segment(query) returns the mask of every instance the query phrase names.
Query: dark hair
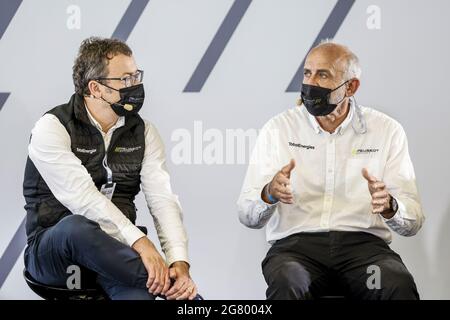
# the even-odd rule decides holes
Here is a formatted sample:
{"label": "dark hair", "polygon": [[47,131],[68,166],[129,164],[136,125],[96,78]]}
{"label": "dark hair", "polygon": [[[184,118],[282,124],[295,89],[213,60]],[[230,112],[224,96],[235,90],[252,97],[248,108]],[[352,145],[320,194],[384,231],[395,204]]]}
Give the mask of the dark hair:
{"label": "dark hair", "polygon": [[88,86],[89,81],[98,78],[108,76],[108,70],[107,68],[110,60],[115,56],[119,54],[123,54],[128,56],[132,56],[132,51],[127,44],[120,40],[107,38],[91,37],[82,41],[76,58],[73,67],[73,71],[72,75],[76,93],[84,95],[89,95],[90,93]]}

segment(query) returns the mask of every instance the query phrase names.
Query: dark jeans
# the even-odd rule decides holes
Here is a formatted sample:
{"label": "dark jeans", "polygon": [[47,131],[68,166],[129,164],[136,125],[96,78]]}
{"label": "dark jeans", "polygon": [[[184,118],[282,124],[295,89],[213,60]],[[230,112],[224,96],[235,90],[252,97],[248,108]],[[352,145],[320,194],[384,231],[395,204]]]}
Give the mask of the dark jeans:
{"label": "dark jeans", "polygon": [[95,281],[101,286],[110,299],[119,300],[154,300],[155,296],[149,293],[146,287],[148,275],[139,255],[130,247],[109,236],[100,228],[99,224],[80,215],[72,215],[64,218],[55,225],[40,233],[28,246],[25,251],[25,266],[27,270],[36,281],[48,285],[66,287],[66,282],[71,273],[67,273],[68,267],[75,264],[81,268],[81,280],[82,286],[90,282]]}
{"label": "dark jeans", "polygon": [[343,295],[349,299],[404,299],[415,300],[420,298],[413,278],[403,263],[399,255],[389,248],[385,241],[371,234],[362,232],[327,232],[325,233],[298,233],[277,241],[270,249],[262,263],[263,274],[268,285],[266,295],[268,299],[313,299],[328,295]]}

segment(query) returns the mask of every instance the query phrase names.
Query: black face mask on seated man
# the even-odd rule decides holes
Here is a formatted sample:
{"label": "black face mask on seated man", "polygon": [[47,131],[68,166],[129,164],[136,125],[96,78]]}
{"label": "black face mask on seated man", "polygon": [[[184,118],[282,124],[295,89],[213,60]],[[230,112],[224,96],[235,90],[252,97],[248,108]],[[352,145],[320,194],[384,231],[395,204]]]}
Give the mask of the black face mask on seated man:
{"label": "black face mask on seated man", "polygon": [[109,104],[115,113],[119,116],[124,116],[133,115],[138,113],[142,107],[145,98],[145,94],[144,87],[142,83],[132,86],[119,89],[119,90],[108,86],[102,83],[105,86],[111,89],[119,92],[120,96],[120,100],[114,103],[109,102],[102,97],[100,98]]}
{"label": "black face mask on seated man", "polygon": [[305,84],[302,84],[301,95],[302,101],[306,108],[308,112],[314,116],[325,116],[333,112],[339,103],[340,103],[344,100],[345,96],[336,104],[331,104],[329,101],[332,92],[338,89],[347,83],[350,80],[348,80],[343,83],[334,89],[325,88],[317,86]]}

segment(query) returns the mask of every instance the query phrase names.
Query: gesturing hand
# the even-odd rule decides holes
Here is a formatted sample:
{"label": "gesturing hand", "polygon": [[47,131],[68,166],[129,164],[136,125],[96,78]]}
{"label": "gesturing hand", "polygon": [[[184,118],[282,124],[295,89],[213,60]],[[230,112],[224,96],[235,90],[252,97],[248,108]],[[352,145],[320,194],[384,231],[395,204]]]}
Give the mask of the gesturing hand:
{"label": "gesturing hand", "polygon": [[380,181],[375,177],[369,174],[368,170],[363,167],[362,172],[363,177],[368,181],[368,186],[372,199],[372,213],[377,214],[382,214],[386,218],[390,218],[396,213],[392,210],[391,205],[391,196],[387,190],[385,184],[381,181]]}
{"label": "gesturing hand", "polygon": [[[292,171],[295,167],[295,160],[291,158],[290,163],[285,166],[275,175],[270,183],[264,188],[263,193],[263,199],[265,202],[272,203],[266,196],[267,193],[271,195],[274,198],[286,204],[293,204],[294,202],[292,191],[290,185],[290,176]],[[268,190],[265,189],[268,188]]]}

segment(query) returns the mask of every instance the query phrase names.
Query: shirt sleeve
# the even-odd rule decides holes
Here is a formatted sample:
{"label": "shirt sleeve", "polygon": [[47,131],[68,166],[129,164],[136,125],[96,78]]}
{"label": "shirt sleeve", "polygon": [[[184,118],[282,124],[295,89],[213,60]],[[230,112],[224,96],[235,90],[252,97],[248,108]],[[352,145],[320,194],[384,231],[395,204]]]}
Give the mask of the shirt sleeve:
{"label": "shirt sleeve", "polygon": [[413,236],[419,231],[425,219],[422,209],[416,183],[416,179],[414,169],[409,155],[406,135],[402,127],[398,125],[394,132],[388,156],[384,177],[384,181],[389,192],[396,200],[398,204],[398,210],[392,218],[388,219],[382,218],[390,228],[397,233],[404,236]]}
{"label": "shirt sleeve", "polygon": [[162,140],[156,128],[150,123],[146,121],[145,146],[145,153],[142,165],[141,174],[141,184],[149,210],[153,218],[155,227],[164,253],[169,266],[176,261],[184,261],[189,263],[188,256],[188,238],[183,223],[183,219],[182,210],[178,198],[172,191],[170,181],[170,177],[166,167],[165,150]]}
{"label": "shirt sleeve", "polygon": [[35,124],[28,149],[30,159],[33,163],[48,186],[55,198],[74,214],[79,214],[98,223],[103,231],[121,242],[130,246],[137,240],[145,235],[107,198],[99,192],[86,168],[82,165],[81,160],[71,151],[71,139],[66,129],[54,115],[46,114]]}
{"label": "shirt sleeve", "polygon": [[260,131],[254,148],[251,155],[249,164],[240,195],[237,203],[238,207],[239,219],[241,223],[250,228],[258,229],[264,227],[272,216],[277,206],[278,202],[274,204],[269,204],[261,199],[261,193],[265,185],[269,183],[278,170],[278,155],[277,146],[280,144],[276,141],[277,131],[271,127],[271,121],[269,121]]}

